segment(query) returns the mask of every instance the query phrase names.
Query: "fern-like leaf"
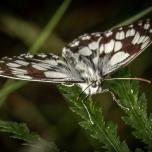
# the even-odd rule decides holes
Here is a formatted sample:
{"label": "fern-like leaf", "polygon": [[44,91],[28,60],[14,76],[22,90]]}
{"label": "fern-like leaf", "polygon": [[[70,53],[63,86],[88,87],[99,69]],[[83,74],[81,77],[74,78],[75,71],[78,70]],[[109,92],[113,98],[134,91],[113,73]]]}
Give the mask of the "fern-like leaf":
{"label": "fern-like leaf", "polygon": [[11,137],[17,139],[24,141],[24,144],[28,145],[33,147],[34,145],[34,149],[35,151],[38,150],[38,149],[43,147],[44,150],[45,148],[45,152],[57,152],[59,151],[54,143],[50,142],[47,141],[43,139],[37,134],[33,132],[30,132],[30,131],[26,125],[25,123],[19,123],[8,121],[4,121],[0,120],[0,131],[2,132],[11,134]]}
{"label": "fern-like leaf", "polygon": [[[97,105],[97,103],[92,101],[92,100],[90,97],[86,99],[84,93],[78,101],[77,98],[80,94],[82,92],[79,88],[75,86],[70,88],[65,86],[60,86],[59,88],[69,103],[70,105],[71,110],[75,113],[80,116],[81,120],[79,123],[81,127],[85,129],[90,135],[92,137],[99,141],[99,142],[103,144],[103,148],[106,149],[107,152],[128,152],[130,151],[126,143],[120,141],[118,136],[117,133],[117,126],[111,122],[106,123],[104,120],[102,112],[101,107]],[[84,101],[82,100],[85,99]],[[87,110],[86,108],[87,106]]]}
{"label": "fern-like leaf", "polygon": [[[140,93],[139,90],[139,82],[135,81],[128,81],[120,80],[118,84],[118,81],[113,82],[112,88],[113,90],[118,96],[122,105],[128,108],[129,108],[129,111],[125,110],[126,116],[123,116],[122,118],[126,124],[130,126],[134,129],[133,131],[133,135],[138,139],[139,139],[147,145],[148,150],[152,151],[152,114],[149,115],[151,116],[148,116],[147,111],[147,101],[144,93]],[[128,74],[122,75],[121,73],[121,77],[126,77],[130,77],[130,74],[126,73]]]}

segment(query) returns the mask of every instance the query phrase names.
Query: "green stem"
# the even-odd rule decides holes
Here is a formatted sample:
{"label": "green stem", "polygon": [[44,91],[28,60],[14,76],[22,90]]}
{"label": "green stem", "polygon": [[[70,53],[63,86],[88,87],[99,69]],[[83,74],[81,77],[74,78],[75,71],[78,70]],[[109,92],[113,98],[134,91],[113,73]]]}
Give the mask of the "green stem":
{"label": "green stem", "polygon": [[71,1],[72,0],[65,0],[63,3],[58,9],[55,14],[50,20],[44,29],[40,34],[38,37],[38,38],[35,42],[31,47],[29,50],[33,53],[38,51],[47,39],[54,29],[60,20],[67,9]]}
{"label": "green stem", "polygon": [[[44,29],[40,34],[38,38],[35,42],[31,47],[29,50],[33,53],[39,50],[43,44],[49,36],[50,34],[53,30],[63,15],[67,9],[71,1],[72,0],[64,0],[64,1],[52,18],[50,20]],[[27,82],[21,81],[8,80],[6,83],[7,84],[9,83],[9,87],[8,85],[3,85],[5,86],[0,90],[0,106],[2,106],[7,96],[14,91],[20,88],[26,84],[27,84]]]}
{"label": "green stem", "polygon": [[134,22],[134,21],[138,20],[151,12],[152,12],[152,6],[148,7],[150,8],[147,8],[141,12],[137,14],[122,22],[121,22],[113,27],[114,28],[119,26],[123,26]]}

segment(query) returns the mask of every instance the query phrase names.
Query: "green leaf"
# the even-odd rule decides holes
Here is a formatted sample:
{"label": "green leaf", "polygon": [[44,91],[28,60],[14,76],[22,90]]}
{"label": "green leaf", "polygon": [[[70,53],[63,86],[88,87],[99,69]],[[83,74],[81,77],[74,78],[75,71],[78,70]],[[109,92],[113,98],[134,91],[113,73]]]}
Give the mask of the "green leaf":
{"label": "green leaf", "polygon": [[[70,106],[70,109],[75,113],[81,118],[81,121],[79,122],[80,126],[86,130],[92,138],[96,139],[98,142],[102,143],[103,147],[103,148],[107,150],[107,152],[128,152],[130,151],[126,143],[124,142],[120,142],[119,138],[117,134],[117,126],[111,122],[106,123],[104,120],[101,107],[95,102],[90,98],[84,98],[87,96],[84,94],[82,94],[82,92],[79,88],[75,86],[71,87],[68,87],[60,85],[59,88],[68,102]],[[81,93],[81,97],[80,95]],[[78,98],[79,96],[79,100]]]}
{"label": "green leaf", "polygon": [[[152,113],[148,118],[147,109],[147,101],[144,93],[140,93],[139,88],[139,82],[135,81],[133,81],[119,80],[119,84],[118,81],[113,81],[112,84],[112,88],[113,90],[118,96],[122,105],[130,109],[124,111],[126,115],[122,117],[122,118],[126,124],[130,126],[134,129],[133,131],[133,135],[138,139],[139,139],[147,145],[148,150],[152,151],[152,116],[151,118]],[[118,77],[130,77],[130,74],[126,73],[128,74],[122,74]]]}
{"label": "green leaf", "polygon": [[11,134],[11,137],[17,139],[24,141],[25,143],[26,144],[30,146],[35,146],[35,151],[38,148],[42,147],[46,149],[45,152],[57,152],[59,151],[54,143],[50,142],[47,141],[43,139],[37,134],[33,132],[30,132],[30,131],[26,125],[25,123],[19,123],[8,121],[4,121],[0,120],[0,131],[2,132]]}

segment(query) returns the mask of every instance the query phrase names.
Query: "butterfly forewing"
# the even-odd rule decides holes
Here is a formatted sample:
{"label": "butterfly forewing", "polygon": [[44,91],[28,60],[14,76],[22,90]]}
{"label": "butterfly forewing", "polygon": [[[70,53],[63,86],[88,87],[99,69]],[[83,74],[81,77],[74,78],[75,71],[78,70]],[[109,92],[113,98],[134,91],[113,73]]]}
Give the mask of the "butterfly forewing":
{"label": "butterfly forewing", "polygon": [[76,65],[80,62],[81,62],[92,68],[98,69],[100,72],[100,76],[105,76],[110,73],[115,71],[121,67],[126,65],[129,63],[136,57],[147,47],[151,44],[152,40],[152,21],[149,19],[145,20],[136,22],[136,23],[121,27],[118,27],[103,33],[98,32],[96,33],[89,34],[85,34],[81,36],[76,39],[71,43],[67,45],[66,49],[63,52],[63,56],[68,60],[75,65]]}
{"label": "butterfly forewing", "polygon": [[128,64],[140,54],[146,48],[152,43],[152,21],[148,19],[149,20],[141,21],[137,22],[133,24],[121,27],[116,28],[110,31],[104,33],[104,35],[100,42],[100,60],[98,65],[100,70],[101,70],[101,75],[104,76],[118,69],[122,66],[126,66]]}
{"label": "butterfly forewing", "polygon": [[23,54],[19,56],[15,56],[11,58],[5,57],[0,60],[0,75],[4,77],[9,77],[9,78],[26,80],[33,81],[42,81],[47,82],[60,83],[68,81],[81,81],[77,79],[76,79],[71,75],[71,71],[70,70],[67,66],[66,63],[57,56],[52,54],[44,54],[42,53],[37,55],[27,54]]}

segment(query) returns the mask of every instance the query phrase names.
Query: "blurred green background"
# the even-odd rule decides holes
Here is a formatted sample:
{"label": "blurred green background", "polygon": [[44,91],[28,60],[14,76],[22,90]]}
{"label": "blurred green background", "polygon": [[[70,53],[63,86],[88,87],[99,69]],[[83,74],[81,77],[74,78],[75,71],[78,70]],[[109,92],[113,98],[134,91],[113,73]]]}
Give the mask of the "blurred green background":
{"label": "blurred green background", "polygon": [[[69,109],[67,103],[54,84],[31,82],[20,89],[10,94],[7,99],[0,107],[0,119],[21,122],[25,122],[31,130],[36,132],[46,139],[55,142],[58,147],[61,151],[76,152],[90,152],[101,149],[101,145],[95,142],[94,140],[87,136],[86,132],[81,129],[78,124],[78,118]],[[82,34],[91,32],[104,31],[112,27],[134,15],[151,6],[152,4],[152,0],[129,0],[125,1],[121,0],[79,0],[75,1],[73,0],[62,18],[57,25],[52,33],[42,47],[40,52],[50,52],[61,56],[61,52],[64,45],[71,41],[76,37]],[[58,0],[45,0],[41,1],[29,0],[0,0],[0,57],[18,55],[27,52],[30,47],[35,41],[39,33],[40,33],[62,3],[64,1]],[[139,142],[134,140],[134,138],[130,132],[130,128],[124,125],[121,119],[122,112],[115,102],[112,101],[111,97],[107,94],[100,95],[96,95],[92,98],[102,106],[106,120],[111,120],[118,124],[118,132],[122,140],[126,140],[126,141],[132,149],[144,146]],[[133,76],[143,77],[152,80],[152,64],[151,60],[152,56],[151,46],[145,52],[128,66],[131,71]],[[9,138],[6,134],[0,133],[0,144],[1,146],[0,151],[7,152],[14,152],[19,151],[24,147],[20,141]],[[152,87],[144,83],[141,83],[141,91],[145,92],[148,99],[149,111],[151,111],[152,93]],[[0,80],[0,88],[2,89],[6,79],[2,78]],[[152,14],[149,14],[143,18],[151,17]]]}

